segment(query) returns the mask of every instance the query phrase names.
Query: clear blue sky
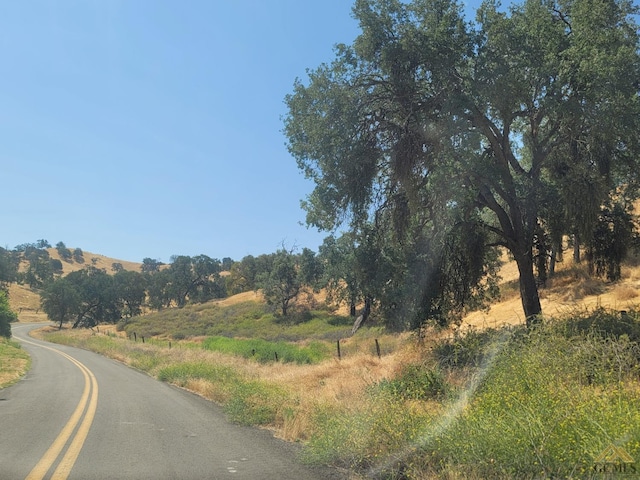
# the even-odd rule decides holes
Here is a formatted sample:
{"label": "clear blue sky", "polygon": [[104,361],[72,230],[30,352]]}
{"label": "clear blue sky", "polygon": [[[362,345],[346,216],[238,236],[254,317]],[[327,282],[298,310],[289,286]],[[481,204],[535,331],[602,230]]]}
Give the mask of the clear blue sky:
{"label": "clear blue sky", "polygon": [[146,256],[167,262],[173,254],[234,258],[273,252],[283,243],[316,249],[327,234],[303,227],[305,215],[299,203],[314,187],[303,176],[286,149],[281,118],[286,112],[284,97],[291,92],[295,77],[306,78],[304,70],[332,60],[335,43],[351,43],[360,31],[350,14],[351,0],[65,0],[3,1],[0,10],[0,244],[8,248],[42,239],[123,260],[140,261]]}

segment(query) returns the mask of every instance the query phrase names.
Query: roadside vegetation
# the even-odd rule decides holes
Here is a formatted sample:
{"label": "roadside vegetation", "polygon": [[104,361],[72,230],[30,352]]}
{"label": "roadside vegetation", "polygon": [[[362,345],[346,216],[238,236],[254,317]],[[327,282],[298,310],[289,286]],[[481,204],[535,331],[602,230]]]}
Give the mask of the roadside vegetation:
{"label": "roadside vegetation", "polygon": [[[233,421],[270,428],[283,439],[304,442],[304,460],[347,468],[366,478],[598,478],[598,468],[612,467],[595,463],[599,455],[612,444],[635,459],[640,458],[640,384],[640,321],[635,311],[620,312],[601,309],[575,312],[561,319],[549,319],[541,326],[532,330],[520,325],[493,329],[457,331],[453,334],[433,326],[423,336],[386,334],[375,328],[365,329],[342,341],[342,357],[339,361],[334,343],[320,338],[313,340],[326,355],[299,363],[248,356],[246,342],[224,341],[219,336],[173,341],[170,349],[168,338],[135,342],[121,331],[53,330],[43,336],[49,340],[81,346],[115,358],[167,382],[173,383],[220,403]],[[374,340],[386,347],[378,358]],[[264,341],[270,350],[279,343]],[[272,337],[281,326],[273,324]]]}
{"label": "roadside vegetation", "polygon": [[[148,257],[132,269],[116,261],[108,268],[59,242],[54,250],[46,240],[0,250],[0,288],[17,282],[39,292],[42,309],[59,330],[42,333],[47,339],[92,349],[222,404],[233,421],[269,427],[285,439],[303,442],[306,461],[340,465],[368,478],[585,478],[640,471],[639,319],[634,303],[640,283],[637,267],[623,289],[623,262],[640,252],[636,207],[640,201],[640,127],[638,7],[625,0],[526,1],[505,8],[491,1],[479,6],[475,23],[468,22],[457,2],[428,0],[357,0],[352,12],[362,31],[352,44],[338,46],[334,58],[294,82],[283,120],[288,149],[315,188],[302,203],[309,225],[329,233],[316,252],[283,245],[275,252],[241,259],[175,256],[167,266]],[[494,307],[502,295],[512,325],[501,326]],[[594,301],[583,310],[567,313],[566,306],[587,300]],[[516,274],[502,279],[508,262]],[[235,294],[246,295],[241,303],[228,301]]]}
{"label": "roadside vegetation", "polygon": [[30,367],[30,358],[26,351],[23,350],[17,342],[1,337],[0,338],[0,389],[4,388],[18,381]]}

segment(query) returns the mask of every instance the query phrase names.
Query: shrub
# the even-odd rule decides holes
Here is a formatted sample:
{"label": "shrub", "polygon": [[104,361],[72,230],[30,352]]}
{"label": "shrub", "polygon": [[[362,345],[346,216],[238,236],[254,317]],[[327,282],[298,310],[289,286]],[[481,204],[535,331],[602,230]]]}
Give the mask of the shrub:
{"label": "shrub", "polygon": [[609,337],[619,338],[625,334],[632,342],[640,342],[640,323],[638,320],[638,314],[634,311],[628,311],[620,312],[603,308],[597,308],[590,312],[575,312],[568,318],[555,323],[555,331],[567,337],[581,336],[591,333],[597,335],[602,338]]}
{"label": "shrub", "polygon": [[418,365],[406,365],[399,376],[391,380],[383,380],[378,384],[378,388],[383,391],[387,392],[401,399],[408,400],[423,400],[435,398],[442,398],[450,391],[449,387],[442,373],[438,370],[431,369]]}
{"label": "shrub", "polygon": [[11,338],[11,327],[10,323],[17,321],[17,314],[11,310],[8,301],[7,295],[4,291],[0,291],[0,337]]}
{"label": "shrub", "polygon": [[470,330],[464,333],[457,331],[452,338],[437,343],[434,348],[434,354],[441,367],[477,367],[481,366],[485,357],[491,346],[499,336],[500,332],[494,329],[487,329],[482,331]]}
{"label": "shrub", "polygon": [[[474,397],[455,422],[428,446],[428,455],[445,470],[455,470],[480,478],[582,478],[589,475],[594,459],[610,444],[621,445],[635,459],[640,452],[640,443],[626,440],[640,438],[640,414],[635,406],[640,399],[640,393],[633,383],[637,375],[636,362],[631,361],[638,345],[624,337],[607,339],[591,333],[572,336],[558,335],[559,326],[551,325],[517,336],[498,353],[490,369],[486,372]],[[589,373],[594,381],[585,381]]]}

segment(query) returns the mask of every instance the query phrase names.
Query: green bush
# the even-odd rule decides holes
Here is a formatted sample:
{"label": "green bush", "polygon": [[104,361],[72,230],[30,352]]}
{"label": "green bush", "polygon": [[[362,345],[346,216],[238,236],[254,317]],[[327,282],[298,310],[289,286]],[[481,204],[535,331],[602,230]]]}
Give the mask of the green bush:
{"label": "green bush", "polygon": [[8,298],[5,292],[0,290],[0,337],[11,338],[11,327],[10,323],[17,321],[17,314],[11,310],[8,302]]}
{"label": "green bush", "polygon": [[611,337],[618,338],[624,335],[634,342],[640,342],[640,322],[638,318],[638,313],[633,310],[620,312],[603,308],[598,308],[590,312],[588,311],[574,313],[571,317],[555,324],[556,330],[559,334],[569,337],[592,333],[604,337]]}
{"label": "green bush", "polygon": [[239,381],[238,375],[229,367],[201,362],[200,363],[188,362],[173,364],[162,368],[158,373],[158,379],[162,381],[174,383],[181,386],[185,386],[189,379],[205,379],[214,382],[225,382],[230,383]]}
{"label": "green bush", "polygon": [[487,329],[482,331],[470,330],[464,333],[457,331],[452,338],[441,341],[436,344],[433,351],[437,361],[441,367],[446,368],[455,367],[459,368],[466,367],[479,367],[482,365],[486,355],[491,351],[491,346],[502,336],[509,331],[505,329],[501,331],[493,329]]}
{"label": "green bush", "polygon": [[401,399],[410,400],[424,400],[436,398],[442,398],[451,390],[445,379],[441,371],[427,368],[417,365],[409,365],[404,367],[400,375],[392,380],[383,380],[376,386],[382,391],[387,392]]}

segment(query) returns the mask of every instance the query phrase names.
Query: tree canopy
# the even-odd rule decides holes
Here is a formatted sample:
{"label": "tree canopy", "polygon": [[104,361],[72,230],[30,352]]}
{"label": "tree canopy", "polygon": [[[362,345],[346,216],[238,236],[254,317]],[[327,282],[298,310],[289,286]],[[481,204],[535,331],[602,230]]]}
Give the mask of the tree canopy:
{"label": "tree canopy", "polygon": [[11,331],[11,327],[10,323],[17,321],[18,318],[16,313],[11,310],[9,305],[8,298],[6,292],[0,290],[0,336],[7,338],[10,338],[12,334]]}
{"label": "tree canopy", "polygon": [[[303,203],[309,224],[330,231],[345,225],[357,233],[370,224],[384,231],[400,255],[410,255],[416,245],[422,245],[422,259],[447,259],[427,262],[416,274],[436,276],[421,282],[422,290],[409,293],[424,298],[427,311],[435,309],[447,292],[469,294],[490,272],[495,257],[485,249],[505,247],[517,262],[522,303],[528,325],[540,317],[541,308],[536,280],[534,247],[543,248],[543,238],[574,234],[587,243],[592,240],[602,206],[608,199],[637,196],[640,67],[638,29],[632,16],[638,9],[628,0],[527,0],[503,10],[497,2],[487,1],[478,9],[475,23],[464,20],[461,4],[451,0],[357,0],[352,11],[362,31],[352,45],[337,45],[335,60],[308,72],[308,82],[295,81],[293,93],[286,97],[288,112],[284,120],[289,149],[306,176],[315,182],[315,188]],[[462,267],[473,272],[461,279]]]}

